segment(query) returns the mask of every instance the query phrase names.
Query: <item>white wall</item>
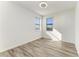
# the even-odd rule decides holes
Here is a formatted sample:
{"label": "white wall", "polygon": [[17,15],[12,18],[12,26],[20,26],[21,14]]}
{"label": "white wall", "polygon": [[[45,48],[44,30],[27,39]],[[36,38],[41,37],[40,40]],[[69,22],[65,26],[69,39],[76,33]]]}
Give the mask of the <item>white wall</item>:
{"label": "white wall", "polygon": [[[68,10],[62,11],[58,13],[57,13],[47,16],[44,17],[43,21],[46,21],[45,19],[47,18],[45,17],[53,17],[54,21],[54,28],[56,28],[61,34],[62,32],[62,40],[66,42],[75,43],[75,39],[74,34],[75,36],[75,31],[74,27],[75,27],[74,21],[75,17],[75,9],[70,9]],[[45,32],[46,31],[45,28],[46,29],[45,26],[46,28],[45,24],[46,26],[45,22],[43,23],[44,25],[43,24],[44,29],[43,30],[45,30],[43,35],[44,37],[48,37]]]}
{"label": "white wall", "polygon": [[4,51],[8,49],[13,48],[19,45],[24,44],[26,43],[34,40],[41,37],[41,31],[35,31],[35,27],[34,20],[36,16],[39,16],[40,18],[40,16],[28,10],[21,7],[16,3],[10,2],[0,2],[0,52]]}
{"label": "white wall", "polygon": [[76,14],[75,18],[76,16],[75,21],[75,40],[76,48],[79,56],[79,2],[77,2],[76,11],[76,12],[75,16]]}

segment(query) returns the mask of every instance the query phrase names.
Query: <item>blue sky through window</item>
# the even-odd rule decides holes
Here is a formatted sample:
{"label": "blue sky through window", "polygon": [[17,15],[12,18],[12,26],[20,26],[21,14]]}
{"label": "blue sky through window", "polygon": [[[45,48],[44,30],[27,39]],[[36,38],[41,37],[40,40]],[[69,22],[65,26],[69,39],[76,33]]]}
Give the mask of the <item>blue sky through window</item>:
{"label": "blue sky through window", "polygon": [[35,19],[35,24],[40,24],[40,19],[41,18],[37,17]]}
{"label": "blue sky through window", "polygon": [[47,18],[46,20],[46,24],[53,24],[53,19],[51,18]]}
{"label": "blue sky through window", "polygon": [[53,21],[52,17],[48,18],[46,20],[46,27],[47,31],[52,31],[53,29]]}

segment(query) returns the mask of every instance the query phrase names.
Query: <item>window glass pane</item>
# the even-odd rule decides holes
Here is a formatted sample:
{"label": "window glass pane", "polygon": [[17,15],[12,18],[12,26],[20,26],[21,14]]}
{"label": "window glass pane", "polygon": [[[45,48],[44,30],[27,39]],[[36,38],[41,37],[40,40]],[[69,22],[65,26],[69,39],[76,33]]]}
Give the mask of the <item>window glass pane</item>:
{"label": "window glass pane", "polygon": [[36,17],[35,20],[35,24],[39,24],[40,26],[40,18]]}
{"label": "window glass pane", "polygon": [[41,18],[37,17],[35,19],[35,30],[40,30],[40,19]]}
{"label": "window glass pane", "polygon": [[51,18],[47,18],[46,21],[46,30],[48,31],[52,31],[53,29],[53,19]]}

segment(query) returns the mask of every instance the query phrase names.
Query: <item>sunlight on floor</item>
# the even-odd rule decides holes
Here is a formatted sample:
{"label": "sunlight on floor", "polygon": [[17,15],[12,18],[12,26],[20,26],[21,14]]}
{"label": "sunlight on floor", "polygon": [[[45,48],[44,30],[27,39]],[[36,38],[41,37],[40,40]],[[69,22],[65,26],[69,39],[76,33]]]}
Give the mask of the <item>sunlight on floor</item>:
{"label": "sunlight on floor", "polygon": [[62,34],[58,31],[55,29],[52,30],[54,31],[48,31],[46,32],[48,36],[50,36],[51,39],[55,41],[59,41],[62,40]]}

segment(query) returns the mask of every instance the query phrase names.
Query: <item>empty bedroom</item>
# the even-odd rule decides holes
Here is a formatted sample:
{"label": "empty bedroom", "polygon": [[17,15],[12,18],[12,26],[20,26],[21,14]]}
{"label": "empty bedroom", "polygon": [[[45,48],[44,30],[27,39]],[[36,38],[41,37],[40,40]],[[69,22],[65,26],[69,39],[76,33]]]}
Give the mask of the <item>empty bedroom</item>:
{"label": "empty bedroom", "polygon": [[79,53],[79,44],[78,35],[79,33],[77,32],[79,27],[75,25],[79,25],[78,24],[79,15],[78,17],[79,11],[79,2],[77,1],[0,1],[0,57],[78,57]]}

